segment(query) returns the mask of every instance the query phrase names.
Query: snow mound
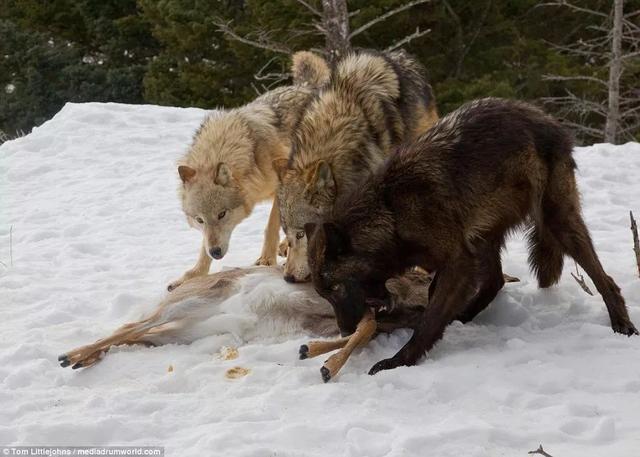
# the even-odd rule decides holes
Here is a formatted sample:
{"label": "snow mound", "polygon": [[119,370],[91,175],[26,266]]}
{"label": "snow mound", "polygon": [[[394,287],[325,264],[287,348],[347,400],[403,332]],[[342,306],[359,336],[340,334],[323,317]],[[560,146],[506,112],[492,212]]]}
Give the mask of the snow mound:
{"label": "snow mound", "polygon": [[[306,340],[304,334],[281,343],[253,343],[239,347],[239,357],[233,361],[215,357],[224,339],[206,337],[190,345],[115,349],[98,366],[82,372],[59,368],[57,354],[100,338],[125,321],[137,318],[163,296],[165,285],[195,263],[200,235],[186,226],[176,195],[175,161],[185,151],[205,110],[92,103],[66,105],[53,119],[26,136],[0,146],[0,262],[0,311],[0,443],[11,445],[165,445],[167,455],[286,456],[522,456],[542,443],[549,454],[566,457],[590,455],[637,455],[640,424],[640,339],[612,334],[602,299],[585,295],[569,274],[574,262],[567,262],[560,286],[541,292],[527,269],[527,255],[521,234],[510,241],[504,257],[504,271],[523,279],[519,284],[508,284],[488,310],[471,325],[452,324],[439,346],[418,366],[366,376],[369,366],[397,351],[411,334],[407,330],[380,337],[352,357],[337,379],[324,386],[319,377],[320,360],[297,361],[297,347]],[[601,144],[575,150],[586,219],[605,268],[621,287],[636,323],[640,323],[640,283],[631,246],[628,210],[640,215],[640,143],[618,146]],[[213,267],[249,265],[258,257],[269,207],[263,204],[235,231],[228,256]],[[227,379],[224,372],[237,365],[250,370],[245,377]],[[13,240],[13,262],[10,266],[10,226]]]}

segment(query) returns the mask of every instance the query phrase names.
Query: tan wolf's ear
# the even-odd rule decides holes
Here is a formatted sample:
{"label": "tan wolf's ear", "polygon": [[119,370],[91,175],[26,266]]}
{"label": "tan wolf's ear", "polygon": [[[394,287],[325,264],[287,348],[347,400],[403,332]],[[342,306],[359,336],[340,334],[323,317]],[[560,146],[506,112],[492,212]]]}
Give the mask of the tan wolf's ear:
{"label": "tan wolf's ear", "polygon": [[195,175],[196,174],[196,170],[192,168],[185,165],[182,165],[178,166],[178,172],[181,179],[183,183],[184,184],[188,183]]}
{"label": "tan wolf's ear", "polygon": [[274,159],[272,162],[272,166],[276,173],[280,182],[282,182],[285,173],[288,167],[288,159],[282,158],[278,159]]}
{"label": "tan wolf's ear", "polygon": [[215,179],[215,183],[219,185],[224,186],[228,185],[231,179],[232,175],[231,171],[228,166],[224,163],[220,163],[218,166]]}
{"label": "tan wolf's ear", "polygon": [[336,183],[330,166],[325,160],[319,160],[307,185],[308,191],[314,196],[320,197],[325,199],[332,200],[335,198],[336,188]]}

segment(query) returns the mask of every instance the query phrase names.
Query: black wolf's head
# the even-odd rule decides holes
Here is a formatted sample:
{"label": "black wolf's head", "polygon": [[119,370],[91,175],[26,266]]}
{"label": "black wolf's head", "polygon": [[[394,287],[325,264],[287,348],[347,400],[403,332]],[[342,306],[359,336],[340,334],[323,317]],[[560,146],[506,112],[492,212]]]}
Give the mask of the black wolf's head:
{"label": "black wolf's head", "polygon": [[347,232],[332,223],[315,224],[309,223],[304,226],[308,241],[308,259],[312,281],[317,292],[332,304],[341,333],[345,335],[353,333],[358,323],[363,316],[366,309],[365,299],[372,295],[377,296],[377,289],[369,287],[368,280],[371,272],[365,257],[353,250]]}

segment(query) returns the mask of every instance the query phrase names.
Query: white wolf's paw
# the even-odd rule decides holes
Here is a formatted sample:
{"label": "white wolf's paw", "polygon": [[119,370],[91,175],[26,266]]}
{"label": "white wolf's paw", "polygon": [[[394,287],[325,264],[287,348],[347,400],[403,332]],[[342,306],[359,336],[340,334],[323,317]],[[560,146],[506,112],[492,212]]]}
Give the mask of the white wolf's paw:
{"label": "white wolf's paw", "polygon": [[277,261],[275,257],[271,257],[261,256],[255,263],[255,265],[264,266],[269,266],[276,265]]}
{"label": "white wolf's paw", "polygon": [[278,256],[286,258],[288,254],[289,245],[288,240],[287,238],[284,238],[281,242],[278,247]]}

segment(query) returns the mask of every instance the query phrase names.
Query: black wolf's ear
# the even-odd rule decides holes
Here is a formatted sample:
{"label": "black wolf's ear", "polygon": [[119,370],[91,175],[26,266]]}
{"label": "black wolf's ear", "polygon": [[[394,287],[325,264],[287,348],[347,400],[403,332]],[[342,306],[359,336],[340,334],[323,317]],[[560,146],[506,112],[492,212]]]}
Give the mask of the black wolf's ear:
{"label": "black wolf's ear", "polygon": [[183,184],[185,184],[191,180],[195,175],[196,174],[196,170],[192,168],[185,165],[181,165],[179,166],[178,167],[178,172]]}
{"label": "black wolf's ear", "polygon": [[345,253],[349,245],[347,234],[336,225],[332,223],[324,223],[323,226],[326,242],[326,254],[336,256]]}
{"label": "black wolf's ear", "polygon": [[316,223],[307,223],[305,224],[304,225],[304,229],[307,240],[310,240],[316,229]]}
{"label": "black wolf's ear", "polygon": [[335,199],[336,187],[335,179],[330,166],[325,160],[319,160],[309,181],[307,187],[313,196],[318,196],[322,198],[331,200]]}
{"label": "black wolf's ear", "polygon": [[282,158],[278,159],[274,159],[272,162],[272,166],[276,173],[280,182],[282,182],[285,173],[288,167],[288,159]]}
{"label": "black wolf's ear", "polygon": [[232,175],[231,171],[228,166],[224,163],[220,163],[218,166],[215,179],[215,183],[222,186],[226,186],[230,182]]}

